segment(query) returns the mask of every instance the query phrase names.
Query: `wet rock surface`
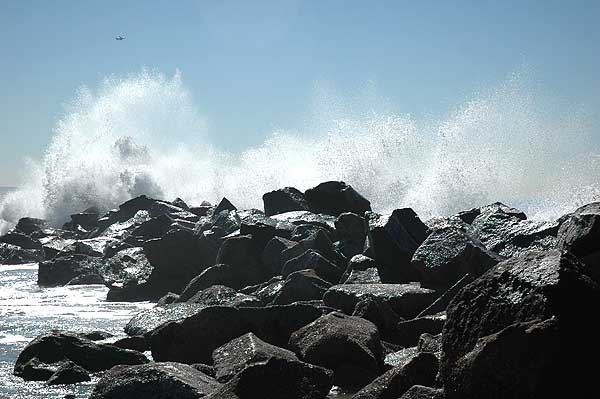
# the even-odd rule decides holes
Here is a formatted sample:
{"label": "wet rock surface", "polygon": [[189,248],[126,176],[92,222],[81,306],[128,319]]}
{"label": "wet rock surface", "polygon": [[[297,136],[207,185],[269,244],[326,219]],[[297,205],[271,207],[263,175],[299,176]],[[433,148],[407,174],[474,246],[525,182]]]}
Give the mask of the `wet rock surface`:
{"label": "wet rock surface", "polygon": [[[74,214],[58,229],[41,219],[25,218],[0,239],[0,264],[37,262],[39,287],[100,283],[109,287],[107,301],[152,301],[158,304],[135,315],[124,329],[129,336],[106,345],[102,340],[115,340],[99,332],[83,333],[50,332],[35,339],[20,354],[13,371],[21,378],[65,385],[100,377],[91,398],[248,398],[323,399],[334,384],[357,398],[411,399],[542,398],[561,396],[595,397],[595,368],[587,366],[586,360],[600,358],[593,314],[600,301],[600,204],[590,203],[555,221],[529,220],[522,211],[498,202],[423,222],[410,207],[383,214],[372,211],[370,202],[345,182],[328,181],[302,192],[289,186],[263,195],[264,210],[238,208],[225,197],[216,204],[190,204],[178,198],[171,202],[140,195],[103,214],[93,206]],[[154,361],[150,362],[141,352],[150,350]]]}

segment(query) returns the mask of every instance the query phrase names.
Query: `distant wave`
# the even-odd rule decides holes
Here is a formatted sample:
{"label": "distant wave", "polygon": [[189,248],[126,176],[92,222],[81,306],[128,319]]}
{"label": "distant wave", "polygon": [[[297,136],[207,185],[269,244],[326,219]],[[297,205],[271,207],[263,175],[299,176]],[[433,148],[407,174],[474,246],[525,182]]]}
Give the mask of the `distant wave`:
{"label": "distant wave", "polygon": [[249,148],[238,155],[218,150],[212,144],[203,119],[178,74],[171,78],[146,71],[126,79],[107,79],[96,93],[84,88],[54,129],[55,134],[42,161],[30,166],[29,177],[18,191],[8,194],[0,205],[0,215],[5,229],[24,215],[46,218],[58,226],[66,220],[69,214],[93,205],[107,210],[141,193],[170,200],[178,196],[193,204],[226,196],[240,207],[262,207],[261,194],[273,189],[291,185],[303,190],[325,180],[345,180],[370,199],[375,209],[383,212],[409,205],[425,218],[454,212],[498,200],[522,207],[531,218],[552,218],[600,197],[600,151],[585,113],[556,104],[528,87],[525,80],[516,76],[466,102],[441,120],[417,120],[407,115],[369,109],[337,112],[332,118],[325,109],[316,115],[311,132],[273,131],[261,146]]}

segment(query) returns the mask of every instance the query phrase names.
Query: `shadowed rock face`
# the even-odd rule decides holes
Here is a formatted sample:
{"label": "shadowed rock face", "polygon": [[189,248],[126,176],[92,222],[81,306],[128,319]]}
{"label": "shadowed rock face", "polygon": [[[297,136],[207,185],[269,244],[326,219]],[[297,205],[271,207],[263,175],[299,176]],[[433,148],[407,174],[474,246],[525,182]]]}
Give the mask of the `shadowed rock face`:
{"label": "shadowed rock face", "polygon": [[[600,303],[600,286],[589,277],[589,270],[569,254],[556,250],[547,252],[532,251],[523,256],[510,259],[500,263],[481,277],[461,290],[449,305],[447,311],[447,320],[442,333],[442,353],[440,377],[449,398],[473,398],[481,396],[471,396],[464,383],[467,373],[473,372],[467,362],[472,357],[483,363],[477,367],[491,367],[485,363],[495,358],[482,356],[490,352],[485,350],[479,355],[484,338],[498,333],[514,324],[555,319],[557,324],[551,323],[554,327],[546,329],[550,333],[539,335],[543,341],[547,337],[558,337],[552,346],[536,343],[536,337],[526,332],[529,327],[516,328],[521,338],[506,341],[516,344],[504,353],[503,364],[519,364],[519,348],[524,351],[537,347],[545,348],[552,361],[535,362],[527,372],[541,382],[528,387],[526,391],[518,391],[511,397],[532,397],[562,389],[555,383],[563,378],[578,383],[577,387],[569,386],[571,390],[585,393],[591,382],[589,369],[581,364],[571,347],[574,342],[582,340],[589,343],[585,350],[592,358],[600,352],[596,339],[591,336],[592,323],[587,314],[589,305]],[[488,392],[505,393],[503,382],[499,382],[496,390],[492,389],[493,381],[489,380],[485,397],[499,397]],[[503,342],[503,336],[487,339],[490,346],[494,342]],[[510,367],[503,368],[501,373],[513,373]],[[568,370],[564,369],[563,364],[569,364]],[[557,334],[551,332],[557,328]]]}
{"label": "shadowed rock face", "polygon": [[148,359],[141,353],[134,351],[122,349],[110,344],[98,344],[77,335],[66,333],[55,332],[41,335],[31,342],[27,346],[20,354],[15,364],[14,374],[21,377],[26,371],[27,365],[33,358],[42,363],[51,364],[68,360],[90,372],[106,370],[116,365],[123,364],[130,365],[147,363]]}
{"label": "shadowed rock face", "polygon": [[573,214],[569,216],[561,226],[558,234],[559,244],[562,248],[570,251],[582,261],[588,265],[592,274],[597,281],[600,281],[600,202],[595,202],[584,206],[577,209]]}
{"label": "shadowed rock face", "polygon": [[269,216],[292,211],[308,211],[309,209],[308,205],[305,199],[304,194],[295,188],[291,187],[285,187],[285,188],[269,192],[263,195],[264,210],[266,215]]}
{"label": "shadowed rock face", "polygon": [[156,399],[169,398],[196,399],[205,397],[219,388],[221,384],[211,377],[204,374],[193,367],[188,365],[170,362],[154,363],[137,366],[118,366],[111,369],[100,379],[89,399],[128,399],[141,398]]}
{"label": "shadowed rock face", "polygon": [[337,181],[331,181],[322,183],[315,187],[307,190],[304,195],[310,211],[317,213],[322,213],[337,216],[345,212],[351,212],[360,215],[367,211],[371,211],[370,202],[361,195],[350,186],[343,182]]}
{"label": "shadowed rock face", "polygon": [[[382,348],[377,327],[373,323],[361,318],[334,312],[320,318],[293,333],[290,338],[289,345],[299,356],[304,361],[330,369],[334,371],[334,381],[337,385],[348,386],[349,384],[363,386],[381,371],[383,360]],[[357,368],[349,373],[355,374],[352,381],[347,380],[349,369]]]}

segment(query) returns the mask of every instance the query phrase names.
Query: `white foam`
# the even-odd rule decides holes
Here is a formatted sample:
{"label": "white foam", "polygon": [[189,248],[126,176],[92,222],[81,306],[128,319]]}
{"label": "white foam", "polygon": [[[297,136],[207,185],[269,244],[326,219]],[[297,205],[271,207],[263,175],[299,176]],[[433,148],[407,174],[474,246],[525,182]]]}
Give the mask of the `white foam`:
{"label": "white foam", "polygon": [[530,217],[553,218],[582,204],[599,199],[600,153],[594,131],[584,113],[541,95],[521,78],[515,75],[495,88],[475,96],[440,120],[418,120],[409,116],[367,107],[363,109],[339,106],[332,112],[324,105],[302,133],[279,130],[270,134],[263,144],[236,155],[216,150],[210,143],[205,124],[177,73],[171,80],[156,73],[145,72],[127,79],[105,81],[96,94],[85,88],[55,128],[55,135],[41,164],[30,164],[29,179],[18,192],[9,194],[0,206],[0,218],[12,223],[23,215],[43,217],[60,226],[70,214],[94,204],[106,210],[140,193],[170,199],[179,196],[193,204],[226,196],[239,207],[262,207],[261,195],[269,190],[292,185],[302,190],[326,180],[345,180],[372,201],[373,208],[382,212],[403,206],[413,207],[423,218],[448,214],[498,200],[522,207]]}

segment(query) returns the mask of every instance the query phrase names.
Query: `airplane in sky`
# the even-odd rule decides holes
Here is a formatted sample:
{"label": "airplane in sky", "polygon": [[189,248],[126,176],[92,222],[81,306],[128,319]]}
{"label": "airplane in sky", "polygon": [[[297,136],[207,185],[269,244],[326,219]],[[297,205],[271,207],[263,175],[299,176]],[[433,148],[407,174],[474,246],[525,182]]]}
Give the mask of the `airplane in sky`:
{"label": "airplane in sky", "polygon": [[122,36],[118,36],[114,38],[116,39],[114,40],[120,41],[125,39],[126,38]]}

